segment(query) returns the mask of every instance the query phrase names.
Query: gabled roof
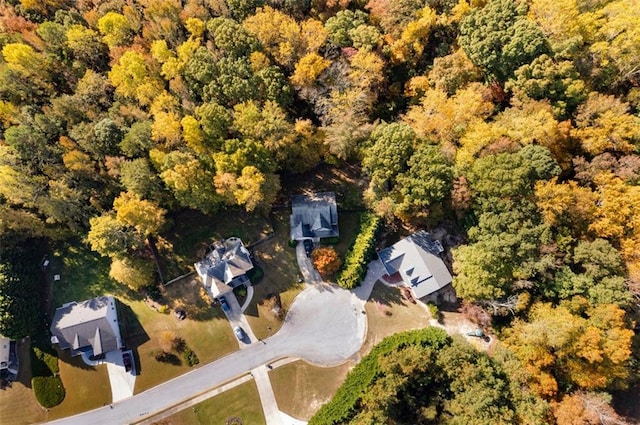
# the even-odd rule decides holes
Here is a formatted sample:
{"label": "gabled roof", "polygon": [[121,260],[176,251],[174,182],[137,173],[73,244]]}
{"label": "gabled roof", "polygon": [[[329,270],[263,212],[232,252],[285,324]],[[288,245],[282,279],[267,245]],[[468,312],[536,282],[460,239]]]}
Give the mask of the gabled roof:
{"label": "gabled roof", "polygon": [[121,348],[120,335],[118,326],[115,299],[111,296],[103,296],[77,303],[73,302],[56,309],[51,326],[51,333],[57,340],[61,349],[70,348],[74,356],[89,347],[93,350],[93,354],[97,355]]}
{"label": "gabled roof", "polygon": [[442,245],[437,241],[433,241],[428,233],[424,231],[419,231],[383,250],[377,254],[388,275],[399,274],[407,286],[411,288],[417,298],[422,298],[444,287],[452,282],[452,277],[442,259],[438,256],[443,250]]}
{"label": "gabled roof", "polygon": [[338,217],[336,200],[334,192],[324,192],[315,194],[297,195],[292,197],[292,213],[290,217],[291,235],[291,240],[299,240],[307,238],[318,238],[338,236],[339,232],[338,227]]}
{"label": "gabled roof", "polygon": [[196,270],[202,279],[205,286],[210,289],[215,285],[227,285],[234,281],[235,279],[245,275],[253,266],[249,252],[244,246],[242,242],[239,238],[232,237],[222,242],[218,242],[213,245],[211,250],[204,259],[194,265]]}

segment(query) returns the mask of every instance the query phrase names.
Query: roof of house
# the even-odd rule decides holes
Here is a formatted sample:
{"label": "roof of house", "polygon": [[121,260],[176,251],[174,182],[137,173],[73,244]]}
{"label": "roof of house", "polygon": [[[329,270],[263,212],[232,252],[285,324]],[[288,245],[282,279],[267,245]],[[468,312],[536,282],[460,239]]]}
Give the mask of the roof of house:
{"label": "roof of house", "polygon": [[8,367],[10,359],[10,339],[0,335],[0,369],[4,369]]}
{"label": "roof of house", "polygon": [[91,346],[94,356],[121,348],[119,341],[120,336],[117,319],[115,300],[113,296],[102,296],[78,303],[73,302],[66,304],[55,311],[51,326],[52,335],[56,338],[61,349],[71,348],[73,355]]}
{"label": "roof of house", "polygon": [[291,239],[298,240],[309,238],[338,236],[339,232],[338,227],[338,217],[336,200],[334,192],[323,192],[314,194],[298,195],[292,197],[292,213],[290,217],[291,233]]}
{"label": "roof of house", "polygon": [[196,270],[203,280],[206,287],[209,288],[213,285],[228,285],[236,279],[243,276],[254,267],[249,252],[239,238],[232,237],[222,242],[214,243],[210,252],[206,255],[204,259],[194,265]]}
{"label": "roof of house", "polygon": [[429,234],[424,231],[419,231],[389,247],[377,253],[388,275],[399,273],[406,285],[411,288],[417,298],[422,298],[446,286],[452,282],[452,277],[442,259],[438,256],[443,250],[442,245],[437,241],[432,240]]}

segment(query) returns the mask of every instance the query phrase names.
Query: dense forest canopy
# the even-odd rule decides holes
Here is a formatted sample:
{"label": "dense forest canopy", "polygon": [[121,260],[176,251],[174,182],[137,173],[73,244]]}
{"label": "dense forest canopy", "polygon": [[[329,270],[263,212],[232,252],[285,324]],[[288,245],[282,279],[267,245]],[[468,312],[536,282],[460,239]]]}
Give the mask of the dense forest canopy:
{"label": "dense forest canopy", "polygon": [[[362,202],[388,223],[414,228],[447,222],[465,241],[452,249],[455,290],[471,309],[484,309],[500,320],[505,351],[502,368],[513,375],[505,382],[519,382],[564,424],[578,416],[591,421],[594,406],[606,405],[605,391],[627,387],[638,375],[638,335],[633,333],[640,295],[640,6],[635,0],[7,0],[0,5],[0,226],[3,253],[0,257],[0,333],[21,322],[19,334],[28,335],[33,325],[15,316],[31,309],[20,291],[34,282],[10,259],[36,240],[79,238],[112,261],[111,277],[134,288],[153,282],[154,270],[147,241],[170,227],[175,212],[188,208],[215,216],[231,206],[260,214],[268,213],[286,179],[322,162],[359,164],[368,183]],[[562,416],[565,407],[581,413]]]}

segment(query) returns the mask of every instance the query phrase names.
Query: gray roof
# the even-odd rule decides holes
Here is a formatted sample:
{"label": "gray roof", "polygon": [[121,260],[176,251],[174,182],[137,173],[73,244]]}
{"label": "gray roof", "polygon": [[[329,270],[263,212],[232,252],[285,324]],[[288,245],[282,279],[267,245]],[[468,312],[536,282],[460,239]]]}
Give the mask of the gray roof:
{"label": "gray roof", "polygon": [[245,247],[239,238],[232,237],[222,242],[218,242],[212,245],[212,249],[203,260],[195,264],[196,270],[202,279],[205,286],[209,289],[214,285],[228,285],[235,281],[242,280],[246,280],[245,275],[253,266],[249,252]]}
{"label": "gray roof", "polygon": [[333,237],[339,235],[337,206],[334,192],[323,192],[314,194],[302,195],[297,195],[292,197],[292,213],[290,217],[291,235],[291,240],[300,240],[308,238],[316,238]]}
{"label": "gray roof", "polygon": [[78,303],[73,302],[56,309],[50,329],[52,334],[57,340],[61,349],[71,349],[72,355],[77,355],[82,351],[86,351],[90,346],[93,351],[93,355],[97,355],[121,348],[115,299],[111,296],[102,296]]}
{"label": "gray roof", "polygon": [[452,282],[452,277],[442,259],[438,256],[443,250],[442,246],[439,241],[434,241],[426,231],[419,231],[377,253],[388,275],[399,273],[406,285],[412,289],[416,298],[422,298],[446,286]]}

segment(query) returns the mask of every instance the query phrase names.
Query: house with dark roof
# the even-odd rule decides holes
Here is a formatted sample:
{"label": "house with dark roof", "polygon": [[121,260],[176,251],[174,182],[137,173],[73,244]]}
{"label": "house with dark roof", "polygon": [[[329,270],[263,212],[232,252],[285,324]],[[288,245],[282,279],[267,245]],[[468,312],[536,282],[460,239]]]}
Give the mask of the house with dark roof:
{"label": "house with dark roof", "polygon": [[102,296],[78,303],[70,302],[56,309],[50,329],[52,334],[51,342],[59,345],[59,349],[69,349],[73,357],[83,353],[96,356],[115,350],[121,350],[124,346],[120,332],[117,314],[116,299],[112,296]]}
{"label": "house with dark roof", "polygon": [[334,192],[323,192],[321,193],[299,195],[293,196],[291,201],[292,213],[290,217],[291,239],[298,241],[308,239],[318,242],[322,238],[339,236],[337,206]]}
{"label": "house with dark roof", "polygon": [[432,297],[447,288],[451,288],[452,277],[440,255],[444,250],[440,242],[436,240],[432,240],[428,232],[421,230],[380,251],[378,257],[391,281],[402,281],[406,287],[410,288],[415,298]]}
{"label": "house with dark roof", "polygon": [[246,273],[253,269],[253,265],[250,254],[240,239],[232,236],[224,241],[219,241],[211,245],[210,249],[204,259],[199,262],[195,263],[195,268],[209,294],[214,298],[242,284],[251,285]]}

